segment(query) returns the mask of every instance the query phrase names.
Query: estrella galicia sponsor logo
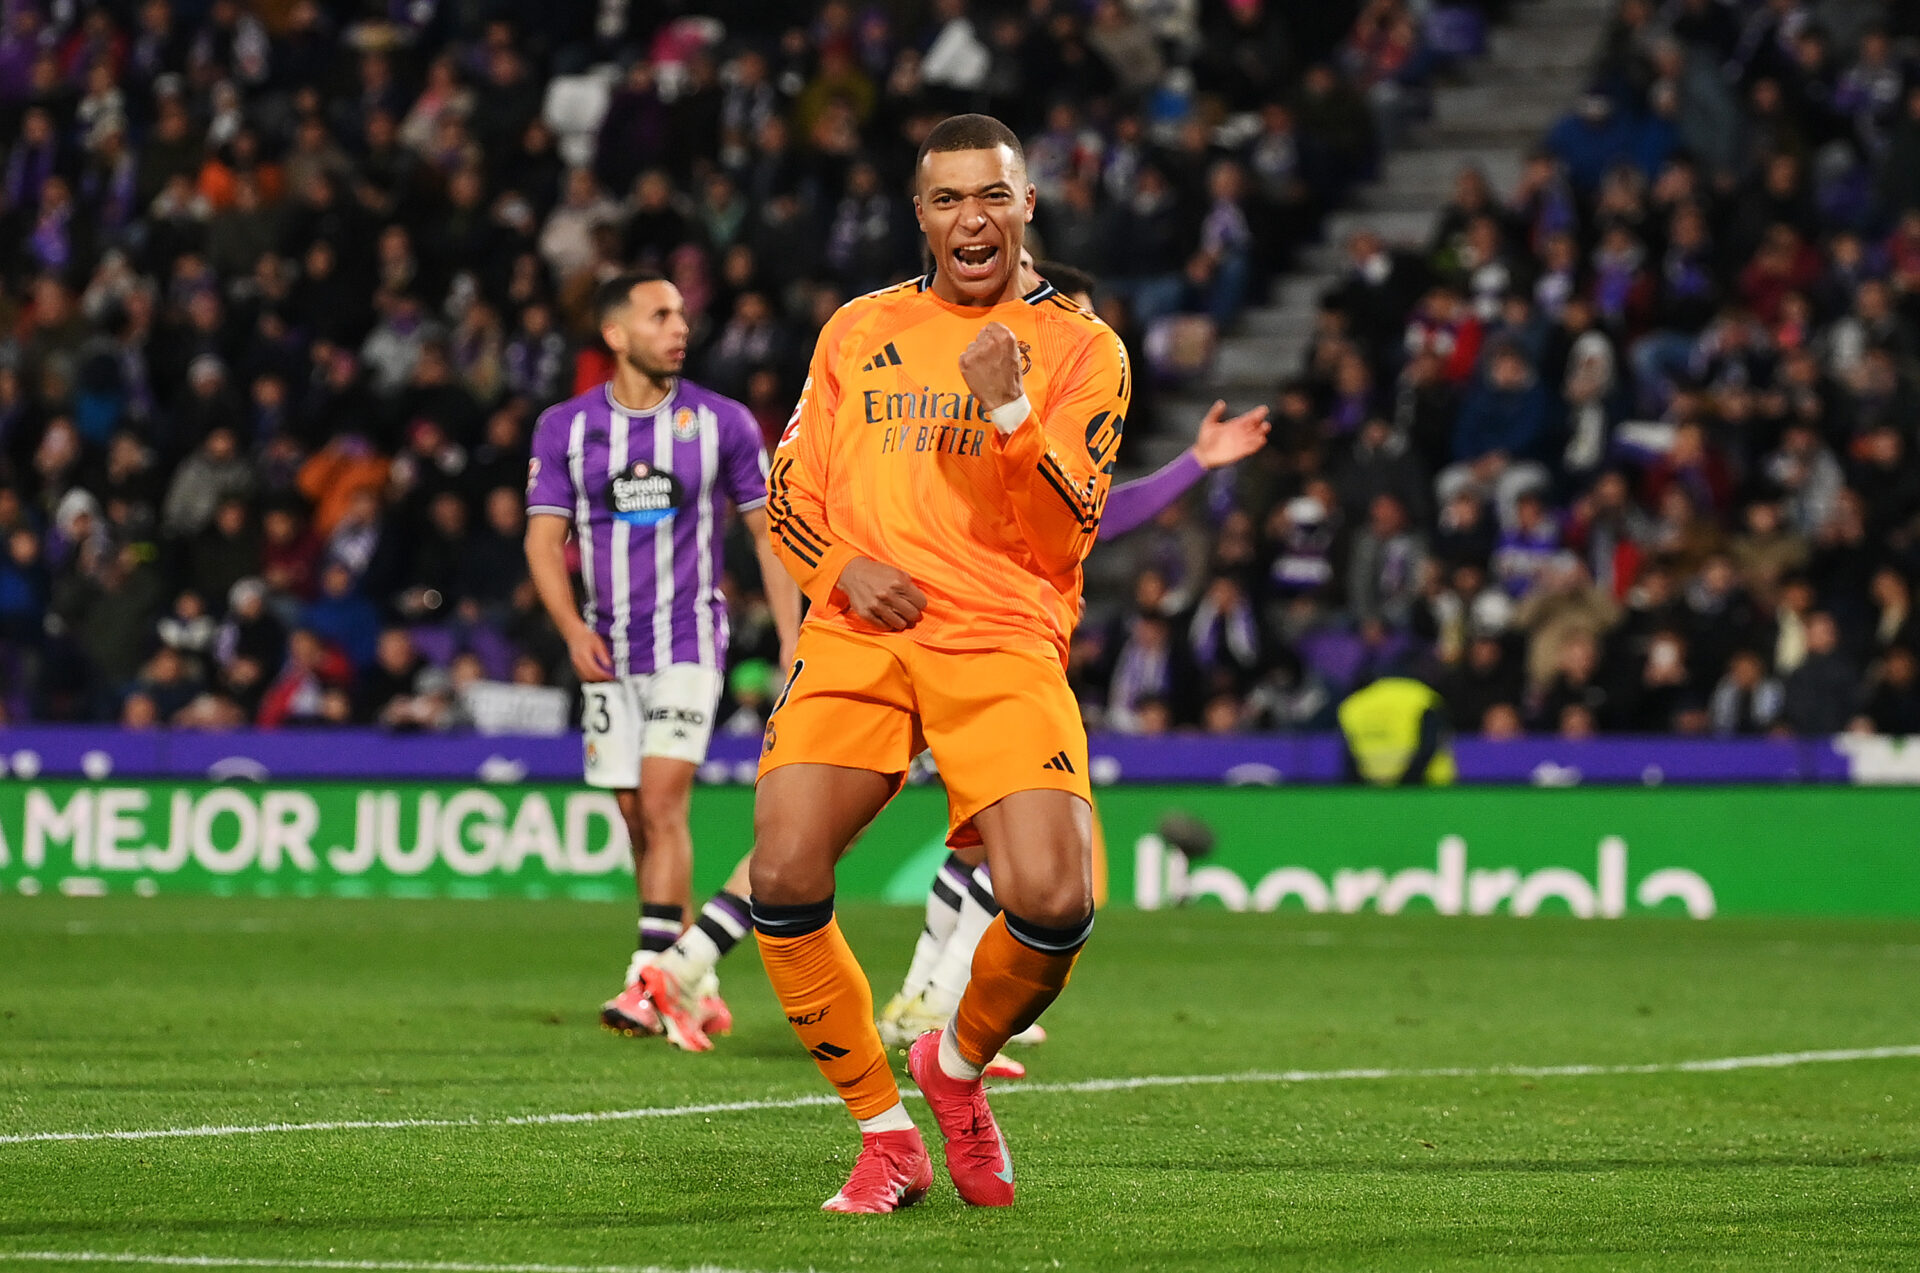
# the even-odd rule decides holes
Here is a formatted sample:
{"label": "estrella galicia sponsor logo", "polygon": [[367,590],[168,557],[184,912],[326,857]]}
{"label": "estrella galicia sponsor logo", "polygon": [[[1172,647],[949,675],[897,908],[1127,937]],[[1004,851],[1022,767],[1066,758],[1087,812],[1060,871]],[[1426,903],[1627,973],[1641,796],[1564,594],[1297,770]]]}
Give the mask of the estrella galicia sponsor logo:
{"label": "estrella galicia sponsor logo", "polygon": [[685,486],[672,473],[644,461],[636,461],[623,473],[613,478],[608,495],[612,513],[617,520],[636,526],[649,527],[656,526],[672,518],[685,503]]}

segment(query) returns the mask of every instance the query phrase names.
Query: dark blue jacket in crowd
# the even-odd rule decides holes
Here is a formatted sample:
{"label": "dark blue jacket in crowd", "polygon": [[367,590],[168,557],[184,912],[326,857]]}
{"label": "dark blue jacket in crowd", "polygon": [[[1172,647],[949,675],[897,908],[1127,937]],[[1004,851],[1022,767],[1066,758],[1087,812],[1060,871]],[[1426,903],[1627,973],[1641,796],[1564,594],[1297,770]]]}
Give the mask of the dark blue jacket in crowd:
{"label": "dark blue jacket in crowd", "polygon": [[1453,458],[1458,461],[1470,461],[1497,450],[1515,459],[1542,459],[1546,453],[1552,405],[1544,383],[1536,376],[1525,388],[1504,391],[1484,381],[1475,385],[1464,401],[1453,432]]}

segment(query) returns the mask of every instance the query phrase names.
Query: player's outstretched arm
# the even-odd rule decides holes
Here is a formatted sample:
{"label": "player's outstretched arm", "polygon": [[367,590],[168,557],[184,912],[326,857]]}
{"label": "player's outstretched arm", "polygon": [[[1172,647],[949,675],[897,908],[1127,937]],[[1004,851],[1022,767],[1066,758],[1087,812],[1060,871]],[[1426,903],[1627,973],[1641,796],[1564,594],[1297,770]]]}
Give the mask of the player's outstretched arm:
{"label": "player's outstretched arm", "polygon": [[1011,331],[1000,323],[988,323],[961,357],[961,371],[974,395],[987,407],[996,429],[992,446],[1019,527],[1037,561],[1050,573],[1061,574],[1076,568],[1094,543],[1130,401],[1130,369],[1118,337],[1102,326],[1081,348],[1072,363],[1053,379],[1044,414],[1027,401],[1021,381],[1019,351]]}
{"label": "player's outstretched arm", "polygon": [[1225,418],[1226,403],[1217,400],[1201,423],[1196,443],[1174,460],[1152,474],[1112,487],[1099,525],[1098,539],[1103,542],[1119,537],[1145,524],[1189,489],[1209,470],[1231,465],[1259,450],[1265,443],[1270,428],[1265,405],[1229,419]]}

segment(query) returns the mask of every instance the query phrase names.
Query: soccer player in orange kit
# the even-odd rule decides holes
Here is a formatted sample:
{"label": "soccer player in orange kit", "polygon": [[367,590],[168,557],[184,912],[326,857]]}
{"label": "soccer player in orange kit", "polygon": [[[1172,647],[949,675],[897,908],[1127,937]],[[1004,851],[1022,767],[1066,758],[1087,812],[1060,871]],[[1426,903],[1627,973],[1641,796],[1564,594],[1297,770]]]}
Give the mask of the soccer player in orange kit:
{"label": "soccer player in orange kit", "polygon": [[962,114],[932,129],[916,162],[916,214],[935,263],[928,275],[849,302],[822,329],[803,393],[771,466],[769,512],[774,550],[814,603],[763,742],[751,876],[752,914],[764,965],[792,1027],[858,1122],[863,1144],[849,1180],[825,1209],[879,1213],[917,1202],[931,1186],[931,1161],[901,1099],[873,1019],[871,988],[833,918],[834,864],[896,791],[923,740],[938,762],[949,792],[949,843],[984,843],[1002,910],[977,949],[973,977],[951,1022],[912,1045],[908,1065],[945,1137],[947,1167],[964,1201],[1007,1206],[1014,1199],[1013,1166],[980,1082],[984,1065],[1058,996],[1093,925],[1087,741],[1063,666],[1080,599],[1081,562],[1093,544],[1129,405],[1131,373],[1122,344],[1108,327],[1043,284],[1022,294],[1018,259],[1036,201],[1017,138],[996,119]]}

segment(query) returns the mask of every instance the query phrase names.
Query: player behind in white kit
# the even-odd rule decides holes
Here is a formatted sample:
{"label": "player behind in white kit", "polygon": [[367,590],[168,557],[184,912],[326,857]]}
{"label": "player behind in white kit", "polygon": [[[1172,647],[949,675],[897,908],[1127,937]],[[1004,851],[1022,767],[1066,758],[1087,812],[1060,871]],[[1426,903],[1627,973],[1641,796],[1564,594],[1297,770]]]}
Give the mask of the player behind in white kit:
{"label": "player behind in white kit", "polygon": [[[583,683],[585,781],[615,791],[632,841],[640,905],[639,940],[620,993],[601,1009],[609,1028],[655,1035],[666,1029],[639,983],[641,971],[681,936],[691,892],[690,798],[696,769],[705,760],[726,664],[729,630],[721,588],[726,503],[732,502],[752,536],[786,663],[799,625],[799,591],[769,548],[766,511],[768,462],[758,426],[744,405],[681,379],[690,331],[680,291],[657,273],[634,272],[607,281],[595,293],[595,313],[616,365],[611,381],[546,410],[536,423],[529,469],[526,549],[532,578]],[[750,926],[745,900],[723,895],[705,908],[700,922],[743,932]],[[731,1022],[713,979],[699,988],[704,1030],[725,1033]],[[577,607],[565,552],[570,531],[577,541],[585,604]]]}

